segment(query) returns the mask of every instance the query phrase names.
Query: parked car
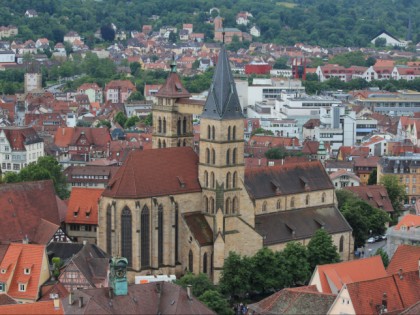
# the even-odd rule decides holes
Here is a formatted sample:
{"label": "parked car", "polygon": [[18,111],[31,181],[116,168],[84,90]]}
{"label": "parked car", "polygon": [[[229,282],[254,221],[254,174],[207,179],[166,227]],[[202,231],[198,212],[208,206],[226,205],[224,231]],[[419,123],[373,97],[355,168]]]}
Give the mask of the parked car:
{"label": "parked car", "polygon": [[375,243],[376,241],[374,237],[370,237],[367,241],[367,243]]}

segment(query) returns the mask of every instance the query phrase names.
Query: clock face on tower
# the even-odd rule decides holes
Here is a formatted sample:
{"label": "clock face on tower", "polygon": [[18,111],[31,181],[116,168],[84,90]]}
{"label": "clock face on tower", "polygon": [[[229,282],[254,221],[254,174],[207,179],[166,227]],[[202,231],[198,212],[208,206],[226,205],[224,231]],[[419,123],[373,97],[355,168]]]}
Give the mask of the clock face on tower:
{"label": "clock face on tower", "polygon": [[126,272],[126,270],[121,268],[122,269],[117,269],[115,273],[118,278],[123,278],[125,276]]}

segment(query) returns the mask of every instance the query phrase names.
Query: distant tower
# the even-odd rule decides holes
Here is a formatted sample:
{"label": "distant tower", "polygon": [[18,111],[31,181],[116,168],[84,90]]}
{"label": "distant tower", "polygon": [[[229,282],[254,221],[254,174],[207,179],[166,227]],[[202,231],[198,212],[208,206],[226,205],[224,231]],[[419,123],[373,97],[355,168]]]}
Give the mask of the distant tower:
{"label": "distant tower", "polygon": [[302,57],[297,57],[293,59],[292,64],[292,74],[293,78],[297,79],[306,80],[306,58]]}
{"label": "distant tower", "polygon": [[408,27],[408,29],[406,39],[407,41],[411,41],[412,39],[412,25],[411,16],[409,16]]}
{"label": "distant tower", "polygon": [[38,71],[36,71],[34,66],[33,64],[29,66],[28,66],[26,72],[24,76],[24,88],[25,94],[26,94],[33,91],[38,91],[42,90],[42,74]]}
{"label": "distant tower", "polygon": [[217,31],[218,31],[223,28],[223,19],[219,16],[217,16],[214,20],[214,30]]}

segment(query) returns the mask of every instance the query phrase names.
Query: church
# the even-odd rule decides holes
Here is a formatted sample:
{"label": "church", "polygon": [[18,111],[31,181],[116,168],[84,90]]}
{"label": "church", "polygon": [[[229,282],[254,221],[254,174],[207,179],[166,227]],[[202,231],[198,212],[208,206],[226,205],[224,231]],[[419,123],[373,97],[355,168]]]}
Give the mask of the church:
{"label": "church", "polygon": [[[134,275],[173,274],[179,276],[188,271],[195,273],[206,273],[215,283],[219,281],[224,261],[231,251],[250,257],[263,247],[281,251],[289,241],[297,241],[306,245],[317,229],[324,228],[330,233],[342,259],[350,260],[353,249],[352,229],[338,210],[334,188],[324,168],[318,161],[250,169],[245,169],[244,158],[244,119],[224,44],[220,51],[212,83],[206,101],[202,102],[191,99],[190,93],[183,87],[173,62],[168,78],[156,95],[158,103],[153,106],[153,150],[133,151],[107,186],[100,199],[99,204],[97,240],[99,246],[113,256],[121,256],[127,258],[129,270],[128,276],[132,280]],[[200,137],[198,155],[193,149],[193,114],[200,114]]]}

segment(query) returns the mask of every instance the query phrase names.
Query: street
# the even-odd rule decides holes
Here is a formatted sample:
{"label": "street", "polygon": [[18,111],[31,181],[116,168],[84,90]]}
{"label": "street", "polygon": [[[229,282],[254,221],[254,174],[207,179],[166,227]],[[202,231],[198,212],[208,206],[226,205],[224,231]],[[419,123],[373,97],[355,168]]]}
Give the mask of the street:
{"label": "street", "polygon": [[375,255],[376,251],[380,248],[383,248],[386,252],[386,240],[381,240],[383,241],[372,243],[368,243],[366,242],[364,249],[364,257],[367,257]]}

